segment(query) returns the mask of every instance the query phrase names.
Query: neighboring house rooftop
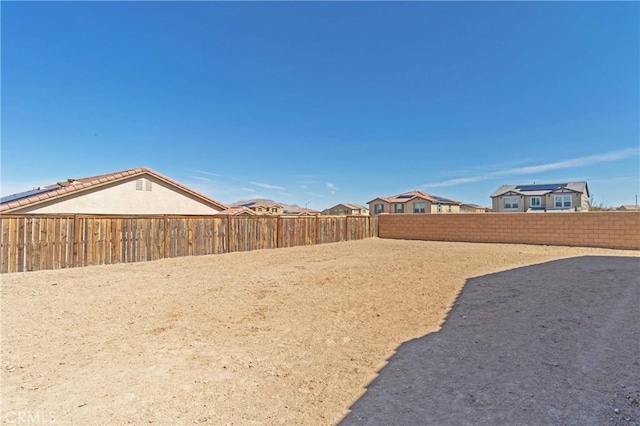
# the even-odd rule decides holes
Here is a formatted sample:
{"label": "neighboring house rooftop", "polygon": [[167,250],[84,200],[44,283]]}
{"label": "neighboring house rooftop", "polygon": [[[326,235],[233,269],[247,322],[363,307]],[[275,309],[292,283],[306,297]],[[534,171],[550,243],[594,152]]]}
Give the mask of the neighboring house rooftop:
{"label": "neighboring house rooftop", "polygon": [[562,189],[580,193],[585,193],[589,195],[588,187],[586,181],[581,181],[577,182],[560,183],[542,184],[520,185],[503,185],[496,189],[492,195],[491,193],[491,199],[505,194],[512,193],[527,196],[542,196]]}
{"label": "neighboring house rooftop", "polygon": [[271,200],[267,199],[258,199],[252,200],[241,201],[231,204],[231,207],[236,207],[241,206],[250,208],[261,207],[278,207],[283,208],[283,205]]}
{"label": "neighboring house rooftop", "polygon": [[340,203],[344,206],[350,209],[355,210],[360,210],[365,209],[363,210],[368,210],[367,208],[363,206],[358,204],[346,203]]}
{"label": "neighboring house rooftop", "polygon": [[453,204],[458,205],[462,204],[458,201],[439,196],[433,194],[425,193],[421,191],[412,191],[387,197],[378,197],[368,202],[368,203],[372,203],[373,201],[380,200],[390,203],[403,203],[411,200],[417,198],[421,198],[429,201],[435,204]]}
{"label": "neighboring house rooftop", "polygon": [[217,213],[215,214],[217,215],[234,216],[245,215],[249,215],[253,216],[257,215],[257,213],[247,207],[243,206],[238,206],[234,207],[230,207],[224,210]]}
{"label": "neighboring house rooftop", "polygon": [[281,203],[268,199],[261,198],[259,199],[255,199],[238,201],[231,204],[231,207],[243,206],[254,210],[260,207],[268,209],[275,207],[281,209],[285,215],[312,215],[319,214],[319,212],[315,210],[301,207],[297,205]]}
{"label": "neighboring house rooftop", "polygon": [[622,211],[640,211],[640,206],[636,205],[621,205],[621,206],[617,208],[617,210]]}
{"label": "neighboring house rooftop", "polygon": [[317,215],[321,212],[311,209],[305,208],[299,207],[301,208],[297,208],[285,209],[284,212],[285,215]]}
{"label": "neighboring house rooftop", "polygon": [[198,199],[204,203],[220,210],[226,210],[227,206],[208,197],[165,176],[147,167],[141,167],[117,172],[81,178],[72,178],[46,186],[37,188],[19,193],[6,196],[0,199],[0,212],[7,213],[29,206],[64,198],[68,196],[81,194],[97,188],[130,179],[137,176],[149,175],[174,187],[176,187]]}

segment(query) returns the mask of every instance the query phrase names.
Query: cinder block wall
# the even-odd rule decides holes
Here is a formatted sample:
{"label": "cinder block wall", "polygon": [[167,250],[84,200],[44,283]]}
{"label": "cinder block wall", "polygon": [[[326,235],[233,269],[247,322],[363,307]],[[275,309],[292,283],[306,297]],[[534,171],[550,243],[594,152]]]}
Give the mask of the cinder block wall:
{"label": "cinder block wall", "polygon": [[574,213],[497,213],[475,214],[384,214],[379,216],[379,238],[469,242],[514,243],[594,247],[622,249],[640,249],[640,212],[578,212]]}

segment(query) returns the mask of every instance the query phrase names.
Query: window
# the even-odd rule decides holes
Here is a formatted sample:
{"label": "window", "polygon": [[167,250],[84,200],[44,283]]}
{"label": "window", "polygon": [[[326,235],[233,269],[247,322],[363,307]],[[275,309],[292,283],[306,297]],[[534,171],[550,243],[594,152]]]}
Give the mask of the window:
{"label": "window", "polygon": [[394,212],[397,213],[404,213],[404,204],[399,203],[395,203],[397,204],[394,204]]}
{"label": "window", "polygon": [[518,209],[519,207],[519,201],[518,197],[505,197],[504,200],[504,208],[507,209]]}
{"label": "window", "polygon": [[442,205],[440,204],[438,204],[437,208],[437,212],[440,213],[442,213]]}
{"label": "window", "polygon": [[539,197],[531,197],[530,200],[530,207],[541,207],[541,198]]}
{"label": "window", "polygon": [[384,205],[382,204],[375,204],[374,207],[374,213],[376,214],[380,214],[384,212]]}
{"label": "window", "polygon": [[571,195],[558,195],[554,196],[554,203],[556,208],[571,208],[572,205],[571,200]]}
{"label": "window", "polygon": [[448,212],[451,213],[452,211],[452,207],[450,204],[448,207]]}
{"label": "window", "polygon": [[143,179],[140,179],[136,180],[136,190],[141,191],[143,190]]}
{"label": "window", "polygon": [[416,202],[414,203],[413,204],[413,213],[424,213],[426,212],[425,203],[423,202]]}
{"label": "window", "polygon": [[278,209],[275,207],[274,206],[271,210],[272,213],[277,213]]}
{"label": "window", "polygon": [[152,182],[150,180],[146,180],[145,183],[145,190],[148,191],[152,191]]}

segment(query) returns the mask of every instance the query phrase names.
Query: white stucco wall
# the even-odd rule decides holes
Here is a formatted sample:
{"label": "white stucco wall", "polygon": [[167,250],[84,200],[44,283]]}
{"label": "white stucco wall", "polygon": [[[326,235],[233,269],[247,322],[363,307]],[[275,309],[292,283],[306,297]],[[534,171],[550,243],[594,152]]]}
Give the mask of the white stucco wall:
{"label": "white stucco wall", "polygon": [[[171,186],[152,177],[146,176],[144,178],[138,177],[128,181],[122,182],[109,186],[105,186],[57,202],[42,204],[18,211],[22,213],[66,213],[91,214],[216,214],[217,210],[201,202],[196,198],[177,190]],[[142,190],[138,190],[136,181],[142,179]],[[150,191],[147,190],[147,181],[151,183]]]}

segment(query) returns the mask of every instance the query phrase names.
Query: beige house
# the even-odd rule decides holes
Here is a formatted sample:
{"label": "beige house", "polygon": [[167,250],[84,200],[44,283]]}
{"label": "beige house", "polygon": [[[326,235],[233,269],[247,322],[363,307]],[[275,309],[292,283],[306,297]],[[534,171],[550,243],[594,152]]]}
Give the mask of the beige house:
{"label": "beige house", "polygon": [[204,215],[215,214],[227,208],[224,204],[214,200],[146,167],[142,167],[118,172],[76,179],[71,179],[4,197],[0,201],[0,213],[5,214],[12,213],[29,214],[33,213],[52,214],[121,214],[142,215],[169,214],[184,215],[189,214]]}
{"label": "beige house", "polygon": [[619,211],[640,211],[640,207],[637,205],[622,205],[615,210]]}
{"label": "beige house", "polygon": [[219,212],[217,215],[228,216],[257,216],[257,213],[246,207],[242,206],[238,207],[229,207],[229,208]]}
{"label": "beige house", "polygon": [[375,215],[384,213],[399,214],[405,213],[428,214],[459,213],[461,202],[431,194],[424,193],[420,191],[412,191],[387,197],[378,197],[368,202],[370,214]]}
{"label": "beige house", "polygon": [[480,206],[476,204],[472,204],[463,203],[460,207],[462,213],[486,213],[489,209],[485,207]]}
{"label": "beige house", "polygon": [[237,203],[232,205],[232,207],[245,207],[260,215],[280,215],[284,214],[284,207],[280,204],[277,203],[270,200],[254,200],[243,203]]}
{"label": "beige house", "polygon": [[318,211],[311,209],[299,207],[290,207],[284,210],[284,215],[293,216],[315,216],[321,214]]}
{"label": "beige house", "polygon": [[330,208],[323,210],[321,214],[324,215],[369,215],[369,210],[365,207],[359,204],[341,203],[343,204],[338,204]]}
{"label": "beige house", "polygon": [[491,195],[493,212],[551,212],[574,211],[589,211],[589,191],[586,181],[575,182],[547,184],[515,185],[504,185],[500,187]]}

